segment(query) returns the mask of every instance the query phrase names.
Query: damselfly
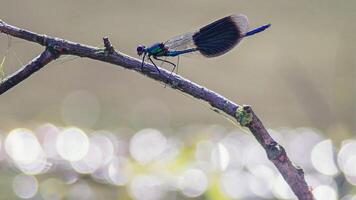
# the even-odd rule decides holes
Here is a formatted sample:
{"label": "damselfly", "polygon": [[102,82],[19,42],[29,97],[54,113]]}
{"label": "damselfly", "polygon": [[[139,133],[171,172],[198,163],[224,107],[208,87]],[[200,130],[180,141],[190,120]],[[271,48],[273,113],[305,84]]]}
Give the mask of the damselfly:
{"label": "damselfly", "polygon": [[143,55],[141,68],[143,69],[146,55],[148,58],[160,73],[159,69],[153,61],[151,57],[157,60],[173,65],[173,72],[177,64],[160,58],[161,57],[173,57],[188,53],[197,52],[201,54],[205,57],[215,57],[226,53],[239,43],[242,39],[260,32],[270,27],[270,24],[264,25],[249,31],[248,18],[242,14],[234,14],[213,22],[199,29],[199,30],[187,33],[174,37],[163,43],[156,43],[148,47],[140,44],[137,48],[137,53],[139,56]]}

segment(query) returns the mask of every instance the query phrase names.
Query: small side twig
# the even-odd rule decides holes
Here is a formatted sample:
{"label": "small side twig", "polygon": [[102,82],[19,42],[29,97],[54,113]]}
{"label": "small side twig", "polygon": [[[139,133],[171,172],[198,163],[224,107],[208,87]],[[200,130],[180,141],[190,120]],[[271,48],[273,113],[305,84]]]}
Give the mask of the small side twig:
{"label": "small side twig", "polygon": [[296,196],[301,200],[312,200],[314,198],[304,178],[303,170],[293,165],[283,147],[276,142],[269,134],[259,119],[250,106],[241,106],[229,100],[215,92],[208,89],[169,71],[159,68],[160,73],[156,73],[156,69],[152,64],[144,63],[146,69],[142,71],[141,61],[119,52],[115,51],[108,38],[103,38],[105,49],[102,49],[44,35],[40,35],[29,31],[12,26],[0,21],[0,32],[20,38],[46,46],[46,50],[28,64],[3,81],[0,85],[0,94],[4,93],[59,56],[67,54],[94,59],[109,63],[136,71],[162,83],[166,83],[173,88],[207,102],[213,107],[224,112],[237,120],[240,124],[249,128],[249,129],[267,153],[267,156],[277,168],[284,178]]}
{"label": "small side twig", "polygon": [[103,39],[105,50],[106,51],[110,54],[113,54],[115,52],[114,48],[109,40],[109,39],[108,37],[104,37]]}

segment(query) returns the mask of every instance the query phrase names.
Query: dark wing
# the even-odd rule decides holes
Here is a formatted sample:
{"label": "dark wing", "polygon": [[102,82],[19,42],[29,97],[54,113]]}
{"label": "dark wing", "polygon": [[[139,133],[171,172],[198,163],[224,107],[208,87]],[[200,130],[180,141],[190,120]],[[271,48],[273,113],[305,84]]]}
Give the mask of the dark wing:
{"label": "dark wing", "polygon": [[179,35],[168,40],[163,44],[171,51],[180,51],[190,49],[197,49],[199,53],[206,57],[215,57],[223,54],[227,52],[237,45],[245,35],[248,30],[248,20],[246,16],[241,14],[237,15],[236,14],[225,17],[203,27],[197,31],[192,32]]}
{"label": "dark wing", "polygon": [[232,15],[225,17],[203,27],[198,31],[194,33],[192,37],[194,45],[195,45],[200,53],[207,57],[215,57],[223,54],[227,52],[237,45],[245,35],[248,30],[248,20],[245,15],[239,14],[241,15]]}

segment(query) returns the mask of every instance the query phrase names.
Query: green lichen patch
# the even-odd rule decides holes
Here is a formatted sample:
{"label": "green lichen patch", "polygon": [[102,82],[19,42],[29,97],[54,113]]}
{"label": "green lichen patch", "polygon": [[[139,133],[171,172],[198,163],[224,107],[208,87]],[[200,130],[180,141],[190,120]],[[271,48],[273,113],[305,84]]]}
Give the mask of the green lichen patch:
{"label": "green lichen patch", "polygon": [[236,109],[235,116],[235,117],[240,124],[242,126],[246,126],[251,122],[253,117],[252,113],[248,112],[243,108],[245,107],[240,106]]}

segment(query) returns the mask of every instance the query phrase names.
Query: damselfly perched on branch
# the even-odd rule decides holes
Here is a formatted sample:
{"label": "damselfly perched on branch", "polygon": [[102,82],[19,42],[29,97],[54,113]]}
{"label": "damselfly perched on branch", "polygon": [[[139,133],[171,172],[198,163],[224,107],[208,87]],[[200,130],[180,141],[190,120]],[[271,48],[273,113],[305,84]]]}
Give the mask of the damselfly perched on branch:
{"label": "damselfly perched on branch", "polygon": [[214,57],[219,56],[229,51],[235,46],[244,38],[260,32],[270,27],[270,24],[264,25],[249,31],[248,18],[242,14],[235,14],[228,16],[211,23],[199,29],[199,30],[187,33],[174,37],[163,43],[156,43],[148,47],[140,44],[137,48],[137,53],[139,56],[143,55],[142,62],[142,70],[144,65],[144,61],[147,55],[148,58],[160,73],[158,68],[151,58],[152,57],[157,60],[173,65],[173,72],[177,64],[160,58],[161,57],[173,57],[188,53],[197,52],[201,54],[205,57]]}

